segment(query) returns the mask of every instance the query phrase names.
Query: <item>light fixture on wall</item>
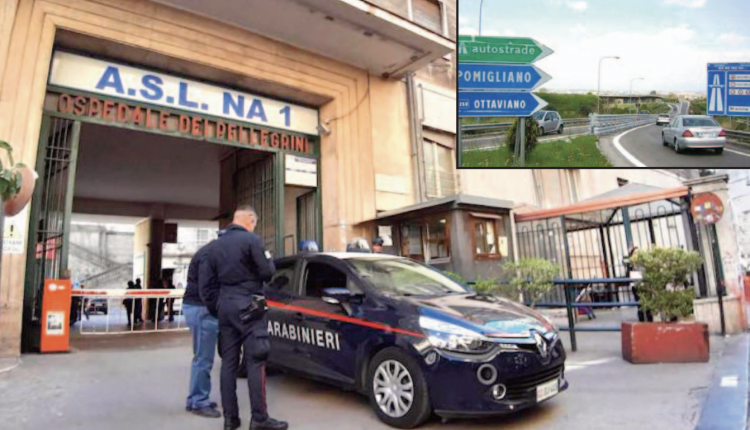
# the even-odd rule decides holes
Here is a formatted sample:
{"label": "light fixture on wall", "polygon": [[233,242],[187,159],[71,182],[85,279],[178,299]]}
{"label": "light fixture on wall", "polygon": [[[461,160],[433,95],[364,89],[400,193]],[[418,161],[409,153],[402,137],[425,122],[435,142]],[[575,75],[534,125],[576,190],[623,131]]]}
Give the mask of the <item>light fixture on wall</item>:
{"label": "light fixture on wall", "polygon": [[327,122],[323,122],[319,123],[317,128],[319,132],[322,136],[329,136],[331,133],[331,129],[327,125],[331,122],[329,121],[325,121]]}

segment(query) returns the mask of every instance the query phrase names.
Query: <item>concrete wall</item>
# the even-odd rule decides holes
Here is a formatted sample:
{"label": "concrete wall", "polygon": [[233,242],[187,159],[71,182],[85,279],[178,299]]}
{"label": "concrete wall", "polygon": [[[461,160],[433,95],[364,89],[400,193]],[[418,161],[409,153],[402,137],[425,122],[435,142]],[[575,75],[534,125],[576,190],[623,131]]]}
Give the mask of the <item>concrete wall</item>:
{"label": "concrete wall", "polygon": [[[160,62],[161,69],[189,73],[190,69],[179,66],[192,63],[219,76],[234,76],[233,86],[245,82],[268,83],[269,88],[283,88],[330,101],[319,107],[321,120],[337,119],[331,123],[332,135],[321,138],[324,241],[327,250],[344,250],[348,234],[358,233],[351,226],[375,215],[375,167],[402,158],[407,149],[383,160],[387,150],[374,154],[373,117],[388,117],[392,110],[407,106],[401,83],[376,83],[370,88],[368,72],[290,46],[241,29],[145,0],[124,1],[118,0],[3,0],[0,18],[0,139],[11,143],[18,160],[30,165],[35,165],[47,76],[55,35],[59,29],[85,34],[102,42],[91,44],[90,50],[116,58],[122,48],[144,61]],[[20,348],[21,319],[26,255],[7,255],[3,257],[0,293],[0,356],[18,355]],[[377,121],[378,134],[387,136],[384,140],[408,146],[408,129],[403,122]],[[409,177],[412,173],[398,170],[401,177]]]}
{"label": "concrete wall", "polygon": [[[370,81],[371,87],[371,102],[374,107],[372,111],[372,125],[373,157],[375,174],[376,206],[377,211],[385,211],[409,205],[416,203],[413,162],[409,124],[409,114],[406,99],[407,91],[406,84],[402,82],[391,82],[372,77]],[[374,106],[388,107],[388,109],[379,109]]]}

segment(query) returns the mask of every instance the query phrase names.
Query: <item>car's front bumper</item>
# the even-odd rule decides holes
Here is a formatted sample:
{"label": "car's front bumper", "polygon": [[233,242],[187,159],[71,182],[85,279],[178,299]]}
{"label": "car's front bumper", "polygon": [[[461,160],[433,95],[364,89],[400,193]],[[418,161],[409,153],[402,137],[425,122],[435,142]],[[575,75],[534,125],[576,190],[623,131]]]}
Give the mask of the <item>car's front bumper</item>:
{"label": "car's front bumper", "polygon": [[681,148],[692,149],[715,149],[724,148],[726,144],[726,137],[716,138],[694,138],[678,138],[678,142]]}
{"label": "car's front bumper", "polygon": [[[502,352],[488,361],[459,361],[442,354],[433,365],[424,365],[431,401],[436,414],[443,417],[479,417],[512,413],[537,405],[536,388],[540,385],[554,380],[558,381],[558,394],[568,388],[568,383],[564,377],[564,368],[565,352],[559,340],[552,350],[548,361],[542,360],[538,353],[527,351],[516,351]],[[497,369],[497,380],[488,386],[480,382],[477,373],[480,367],[488,362]],[[492,387],[497,384],[506,385],[506,396],[498,401],[492,395]]]}

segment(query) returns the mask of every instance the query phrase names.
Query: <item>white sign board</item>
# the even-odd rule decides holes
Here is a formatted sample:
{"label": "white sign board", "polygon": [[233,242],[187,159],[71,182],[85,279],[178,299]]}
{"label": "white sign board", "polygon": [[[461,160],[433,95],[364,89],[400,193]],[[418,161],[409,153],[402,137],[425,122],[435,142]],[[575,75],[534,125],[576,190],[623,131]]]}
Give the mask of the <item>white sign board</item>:
{"label": "white sign board", "polygon": [[25,247],[26,231],[25,226],[28,213],[28,206],[18,214],[12,217],[5,218],[4,222],[3,241],[3,255],[16,255],[23,254]]}
{"label": "white sign board", "polygon": [[64,52],[55,52],[49,76],[49,84],[57,86],[188,111],[312,135],[318,135],[318,111],[313,109],[247,93],[240,92],[191,80]]}
{"label": "white sign board", "polygon": [[392,226],[378,226],[378,236],[384,241],[383,246],[388,247],[393,246],[392,235]]}
{"label": "white sign board", "polygon": [[285,184],[290,185],[294,185],[310,187],[317,187],[317,162],[315,159],[287,154],[285,160]]}

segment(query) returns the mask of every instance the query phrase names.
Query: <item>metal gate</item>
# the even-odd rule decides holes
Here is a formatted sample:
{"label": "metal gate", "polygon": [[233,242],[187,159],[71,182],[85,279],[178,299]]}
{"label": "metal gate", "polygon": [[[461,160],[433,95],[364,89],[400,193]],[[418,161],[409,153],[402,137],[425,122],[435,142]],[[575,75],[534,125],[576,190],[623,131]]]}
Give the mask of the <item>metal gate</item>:
{"label": "metal gate", "polygon": [[274,156],[269,156],[257,160],[236,172],[236,199],[237,207],[248,204],[254,208],[259,218],[258,224],[255,232],[262,237],[267,248],[272,254],[276,254],[276,212],[275,208],[276,190],[274,176]]}
{"label": "metal gate", "polygon": [[73,189],[75,178],[81,122],[44,115],[42,123],[36,169],[40,173],[31,206],[31,215],[29,227],[26,276],[24,300],[23,351],[38,349],[40,331],[38,330],[45,279],[57,278],[67,269],[68,239],[73,200]]}

